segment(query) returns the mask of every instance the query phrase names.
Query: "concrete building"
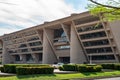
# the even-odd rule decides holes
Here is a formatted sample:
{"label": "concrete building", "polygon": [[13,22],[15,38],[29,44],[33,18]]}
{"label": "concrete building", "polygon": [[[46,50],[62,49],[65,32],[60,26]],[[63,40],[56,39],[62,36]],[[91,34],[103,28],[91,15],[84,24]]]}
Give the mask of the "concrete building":
{"label": "concrete building", "polygon": [[112,62],[110,63],[116,62],[114,63],[120,62],[120,21],[110,22],[104,22],[100,21],[100,17],[91,15],[90,14],[89,12],[82,12],[84,13],[76,14],[72,14],[71,16],[57,20],[49,22],[45,22],[44,24],[39,25],[29,28],[12,33],[8,34],[6,34],[0,37],[2,46],[2,52],[3,56],[2,60],[3,64],[12,63],[40,63],[51,64],[59,62],[68,63],[84,63],[92,61],[92,63],[105,63]]}

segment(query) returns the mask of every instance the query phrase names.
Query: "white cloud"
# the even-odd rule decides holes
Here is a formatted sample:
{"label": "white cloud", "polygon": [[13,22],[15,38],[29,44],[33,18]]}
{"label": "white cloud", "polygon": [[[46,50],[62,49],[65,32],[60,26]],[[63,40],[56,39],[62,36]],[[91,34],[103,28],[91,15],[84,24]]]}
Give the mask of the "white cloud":
{"label": "white cloud", "polygon": [[[74,9],[71,5],[66,4],[64,0],[0,0],[0,23],[6,24],[9,24],[9,28],[12,28],[10,29],[12,30],[8,29],[8,25],[2,25],[0,24],[0,35],[5,34],[3,33],[8,33],[13,32],[20,29],[26,28],[39,24],[43,23],[45,21],[49,21],[61,18],[67,16],[69,16],[71,13],[78,12],[78,11]],[[19,27],[14,29],[11,27],[13,27],[17,26],[15,27],[19,26],[23,28],[19,28]]]}

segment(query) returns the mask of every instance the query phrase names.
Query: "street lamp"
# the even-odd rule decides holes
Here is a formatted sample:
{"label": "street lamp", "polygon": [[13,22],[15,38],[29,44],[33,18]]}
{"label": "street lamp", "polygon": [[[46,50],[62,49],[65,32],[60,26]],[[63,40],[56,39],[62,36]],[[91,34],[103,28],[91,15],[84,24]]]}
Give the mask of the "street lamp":
{"label": "street lamp", "polygon": [[90,54],[90,64],[92,64],[92,54]]}

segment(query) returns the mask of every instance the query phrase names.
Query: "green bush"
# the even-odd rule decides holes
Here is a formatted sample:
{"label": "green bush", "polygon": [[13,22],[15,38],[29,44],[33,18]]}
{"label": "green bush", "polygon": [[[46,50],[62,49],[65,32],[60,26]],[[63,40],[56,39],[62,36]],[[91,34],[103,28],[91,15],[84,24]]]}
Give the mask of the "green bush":
{"label": "green bush", "polygon": [[77,71],[77,65],[75,64],[65,64],[62,66],[64,71]]}
{"label": "green bush", "polygon": [[81,72],[88,72],[86,66],[87,65],[78,65],[78,71]]}
{"label": "green bush", "polygon": [[111,63],[104,63],[106,64],[102,64],[100,65],[104,68],[102,69],[114,69],[115,68],[115,64]]}
{"label": "green bush", "polygon": [[54,68],[52,67],[17,67],[16,69],[17,75],[23,75],[36,74],[53,74]]}
{"label": "green bush", "polygon": [[114,67],[115,70],[120,70],[120,64],[115,64]]}
{"label": "green bush", "polygon": [[2,72],[4,72],[4,67],[2,65],[0,68],[1,73]]}
{"label": "green bush", "polygon": [[96,65],[98,66],[94,66],[94,68],[95,72],[99,72],[104,68],[100,65]]}
{"label": "green bush", "polygon": [[92,65],[94,66],[90,65],[78,65],[78,71],[81,72],[100,72],[102,68],[102,66],[98,65]]}
{"label": "green bush", "polygon": [[58,69],[61,71],[64,71],[63,65],[62,67],[61,65]]}
{"label": "green bush", "polygon": [[37,67],[46,66],[50,66],[48,65],[44,64],[46,65],[38,64],[7,64],[3,66],[4,68],[4,72],[7,73],[16,73],[16,67]]}

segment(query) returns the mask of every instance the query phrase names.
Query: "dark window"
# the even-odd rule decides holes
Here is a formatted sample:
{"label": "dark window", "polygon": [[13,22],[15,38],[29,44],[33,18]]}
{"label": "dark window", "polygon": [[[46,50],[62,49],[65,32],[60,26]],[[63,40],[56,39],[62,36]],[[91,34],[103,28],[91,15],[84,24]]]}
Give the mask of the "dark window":
{"label": "dark window", "polygon": [[59,62],[66,63],[70,63],[70,57],[59,57]]}
{"label": "dark window", "polygon": [[100,48],[90,49],[86,49],[86,50],[88,54],[91,53],[105,53],[112,52],[112,51],[111,47],[107,47],[105,48]]}
{"label": "dark window", "polygon": [[28,52],[28,49],[21,49],[21,52]]}
{"label": "dark window", "polygon": [[38,56],[39,56],[38,60],[41,61],[42,61],[42,53],[39,53]]}
{"label": "dark window", "polygon": [[20,56],[19,55],[15,55],[15,61],[20,61]]}
{"label": "dark window", "polygon": [[94,60],[114,60],[115,59],[114,55],[101,55],[97,56],[93,56],[91,57],[93,61]]}
{"label": "dark window", "polygon": [[27,47],[27,45],[26,44],[22,44],[18,47],[20,48]]}
{"label": "dark window", "polygon": [[81,27],[77,29],[78,32],[82,32],[94,30],[101,29],[104,27],[100,24],[100,25],[91,26],[85,27]]}
{"label": "dark window", "polygon": [[33,37],[29,39],[27,40],[29,41],[39,40],[39,37]]}
{"label": "dark window", "polygon": [[62,28],[60,29],[55,29],[54,32],[54,38],[58,38],[61,37],[61,36],[63,33],[64,32]]}
{"label": "dark window", "polygon": [[33,52],[34,51],[40,51],[44,49],[42,48],[36,47],[38,48],[31,48]]}
{"label": "dark window", "polygon": [[86,18],[74,20],[76,26],[77,25],[87,23],[99,20],[99,17],[90,16],[88,17],[84,17]]}
{"label": "dark window", "polygon": [[26,61],[33,61],[33,58],[31,54],[26,54]]}
{"label": "dark window", "polygon": [[101,37],[105,37],[106,35],[104,31],[100,32],[92,33],[80,35],[81,39],[88,39]]}
{"label": "dark window", "polygon": [[106,38],[106,40],[101,40],[93,41],[83,42],[83,43],[85,47],[90,46],[94,46],[101,45],[105,45],[109,44],[109,42]]}
{"label": "dark window", "polygon": [[42,44],[40,41],[38,42],[29,43],[30,46],[37,46]]}

